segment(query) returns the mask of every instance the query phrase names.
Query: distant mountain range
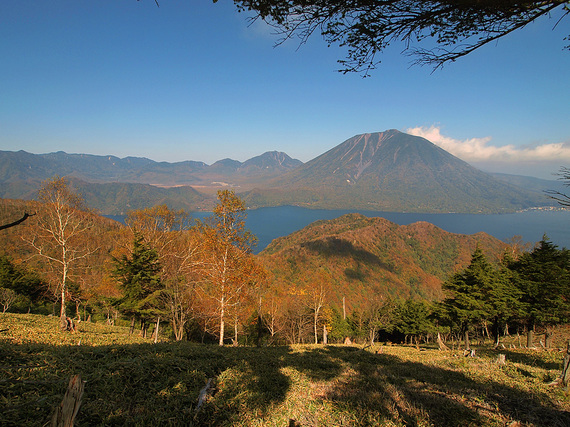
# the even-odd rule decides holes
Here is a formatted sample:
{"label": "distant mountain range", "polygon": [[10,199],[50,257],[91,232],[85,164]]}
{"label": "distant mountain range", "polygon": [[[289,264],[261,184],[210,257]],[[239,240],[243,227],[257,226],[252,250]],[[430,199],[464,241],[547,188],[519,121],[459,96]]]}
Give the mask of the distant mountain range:
{"label": "distant mountain range", "polygon": [[171,163],[154,161],[144,158],[69,154],[62,152],[35,155],[22,151],[14,152],[0,151],[0,198],[33,199],[42,181],[56,175],[70,177],[89,205],[105,214],[122,214],[129,210],[165,203],[172,208],[190,210],[208,210],[215,204],[215,192],[221,188],[233,188],[251,208],[268,206],[291,205],[329,209],[344,209],[348,208],[383,211],[496,213],[556,204],[544,195],[544,189],[562,190],[560,183],[527,177],[483,173],[425,139],[393,130],[357,135],[305,164],[281,152],[268,152],[243,162],[230,159],[223,159],[211,165],[194,161]]}
{"label": "distant mountain range", "polygon": [[62,152],[36,155],[21,151],[16,152],[0,151],[0,198],[35,199],[42,181],[56,175],[68,177],[74,186],[83,196],[90,207],[98,210],[104,214],[124,214],[129,211],[165,203],[173,209],[183,209],[187,211],[211,210],[215,203],[215,192],[221,188],[233,188],[237,191],[254,186],[302,165],[301,161],[290,158],[287,154],[275,151],[262,154],[244,162],[228,159],[224,159],[209,165],[202,162],[188,161],[173,163],[157,162],[144,158],[129,157],[122,159],[112,156],[100,156],[84,154],[69,154]]}
{"label": "distant mountain range", "polygon": [[276,176],[300,166],[303,162],[290,158],[286,153],[276,152],[268,152],[244,162],[228,159],[220,160],[210,166],[202,162],[186,161],[173,163],[157,162],[145,158],[129,157],[121,159],[113,156],[100,156],[85,154],[69,154],[62,152],[35,155],[22,151],[14,152],[0,151],[0,183],[10,183],[28,181],[41,181],[56,175],[73,177],[83,181],[95,183],[107,183],[114,182],[147,184],[159,186],[169,186],[188,185],[192,186],[211,185],[216,181],[229,181],[230,185],[236,186],[249,181],[257,182],[267,178]]}

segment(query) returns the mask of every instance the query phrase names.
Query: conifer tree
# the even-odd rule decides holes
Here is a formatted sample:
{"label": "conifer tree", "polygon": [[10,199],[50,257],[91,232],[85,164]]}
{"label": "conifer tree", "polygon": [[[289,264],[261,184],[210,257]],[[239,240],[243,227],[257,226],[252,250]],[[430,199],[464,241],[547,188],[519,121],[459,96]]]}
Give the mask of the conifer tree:
{"label": "conifer tree", "polygon": [[396,307],[394,317],[395,329],[406,336],[409,336],[415,340],[415,344],[418,345],[420,337],[426,335],[435,330],[435,327],[430,319],[430,313],[431,311],[429,305],[426,301],[415,301],[411,299],[407,299]]}
{"label": "conifer tree", "polygon": [[533,334],[536,326],[543,326],[547,328],[545,345],[548,347],[551,335],[548,327],[566,322],[570,319],[570,252],[566,249],[559,249],[545,235],[532,252],[523,254],[518,260],[509,264],[509,268],[515,272],[513,280],[520,292],[524,311],[523,318],[527,325],[527,347],[533,347]]}
{"label": "conifer tree", "polygon": [[489,306],[485,298],[485,290],[491,288],[493,285],[494,270],[479,247],[477,247],[472,255],[471,262],[469,266],[462,271],[455,274],[447,281],[442,286],[448,295],[442,303],[449,317],[454,323],[458,325],[464,337],[466,349],[470,349],[469,338],[469,331],[471,327],[489,316],[490,312]]}
{"label": "conifer tree", "polygon": [[144,326],[147,318],[158,314],[160,304],[159,297],[162,287],[160,276],[161,267],[159,262],[157,252],[147,244],[144,243],[144,238],[139,234],[135,234],[132,252],[130,257],[124,256],[120,259],[114,259],[115,267],[114,274],[124,295],[117,302],[117,306],[120,311],[132,318],[131,333],[136,319],[141,320],[141,325],[144,334]]}
{"label": "conifer tree", "polygon": [[491,279],[483,289],[483,293],[487,306],[488,316],[486,320],[492,321],[492,331],[495,347],[500,346],[500,341],[501,331],[504,331],[510,320],[520,318],[522,311],[522,305],[520,301],[521,293],[517,286],[513,282],[511,272],[503,266],[495,270]]}

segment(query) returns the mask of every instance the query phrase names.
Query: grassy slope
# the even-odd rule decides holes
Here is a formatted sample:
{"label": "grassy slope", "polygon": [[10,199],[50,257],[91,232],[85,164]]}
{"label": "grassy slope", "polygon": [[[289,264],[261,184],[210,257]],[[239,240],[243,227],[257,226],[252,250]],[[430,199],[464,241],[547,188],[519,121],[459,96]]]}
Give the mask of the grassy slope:
{"label": "grassy slope", "polygon": [[[137,337],[128,337],[125,329],[85,323],[81,323],[77,334],[56,332],[57,319],[39,316],[4,314],[0,319],[0,425],[42,425],[48,420],[52,409],[61,401],[70,375],[80,374],[86,382],[83,402],[76,422],[77,426],[110,425],[192,425],[285,426],[292,417],[304,426],[367,425],[420,425],[455,426],[508,425],[514,421],[530,425],[570,425],[570,399],[562,389],[546,385],[559,374],[562,355],[558,352],[504,350],[508,364],[498,367],[494,362],[497,352],[481,347],[476,358],[463,358],[460,351],[417,350],[409,347],[385,346],[365,349],[349,346],[306,346],[263,348],[224,348],[186,343],[166,343],[152,344]],[[209,377],[216,377],[217,392],[207,402],[198,416],[193,416],[199,392]]]}

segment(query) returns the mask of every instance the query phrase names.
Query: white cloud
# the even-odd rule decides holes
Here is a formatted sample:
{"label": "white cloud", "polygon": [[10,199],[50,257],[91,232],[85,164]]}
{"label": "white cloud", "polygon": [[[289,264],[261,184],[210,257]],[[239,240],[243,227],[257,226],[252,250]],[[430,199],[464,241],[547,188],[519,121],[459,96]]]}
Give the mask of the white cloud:
{"label": "white cloud", "polygon": [[412,135],[420,136],[428,140],[459,158],[468,162],[489,162],[510,163],[533,162],[531,163],[544,162],[549,162],[570,163],[570,144],[566,143],[552,143],[527,147],[518,147],[514,145],[496,146],[490,145],[491,137],[473,138],[465,140],[458,140],[441,134],[439,127],[433,125],[429,127],[418,127],[406,129],[406,132]]}

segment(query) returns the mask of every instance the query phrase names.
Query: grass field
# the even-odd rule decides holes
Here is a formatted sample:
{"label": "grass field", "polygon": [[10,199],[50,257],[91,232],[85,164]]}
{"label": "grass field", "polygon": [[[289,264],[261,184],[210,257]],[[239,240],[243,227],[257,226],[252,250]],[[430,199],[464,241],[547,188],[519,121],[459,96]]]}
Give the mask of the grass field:
{"label": "grass field", "polygon": [[[364,350],[357,346],[289,346],[265,348],[229,347],[165,342],[154,344],[137,336],[129,336],[127,329],[82,322],[77,333],[64,333],[57,330],[59,319],[33,315],[3,314],[0,320],[0,426],[39,426],[47,424],[53,409],[61,402],[71,375],[80,374],[85,383],[85,391],[76,422],[78,426],[144,425],[233,426],[287,426],[292,418],[302,426],[570,426],[570,397],[563,388],[547,385],[560,374],[562,355],[559,351],[508,349],[497,351],[485,346],[477,347],[477,358],[464,357],[461,351],[441,351],[429,348],[418,350],[414,347],[378,345]],[[195,414],[198,397],[208,378],[215,378],[215,393],[206,400],[199,414]],[[499,352],[505,354],[507,363],[502,365],[495,363]]]}

